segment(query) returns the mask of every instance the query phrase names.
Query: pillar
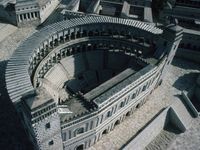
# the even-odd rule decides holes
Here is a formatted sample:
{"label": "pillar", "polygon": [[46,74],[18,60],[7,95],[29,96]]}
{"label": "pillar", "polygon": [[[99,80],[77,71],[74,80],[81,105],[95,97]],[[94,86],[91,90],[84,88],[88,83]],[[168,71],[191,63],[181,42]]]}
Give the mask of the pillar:
{"label": "pillar", "polygon": [[77,35],[77,31],[75,27],[74,29],[74,38],[75,40],[77,36],[75,35]]}
{"label": "pillar", "polygon": [[65,31],[63,29],[62,33],[63,31],[63,43],[65,43]]}
{"label": "pillar", "polygon": [[20,22],[21,22],[20,14],[19,14],[16,16],[18,24]]}
{"label": "pillar", "polygon": [[70,41],[71,40],[71,36],[70,29],[68,29],[68,40]]}

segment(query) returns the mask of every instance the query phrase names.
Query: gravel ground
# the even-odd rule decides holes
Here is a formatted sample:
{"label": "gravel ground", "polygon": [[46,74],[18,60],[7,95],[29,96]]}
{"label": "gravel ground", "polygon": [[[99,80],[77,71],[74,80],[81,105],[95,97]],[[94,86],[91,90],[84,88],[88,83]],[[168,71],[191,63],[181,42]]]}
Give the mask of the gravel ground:
{"label": "gravel ground", "polygon": [[7,37],[3,40],[0,43],[0,61],[7,60],[12,54],[21,41],[31,34],[35,29],[32,27],[28,28],[18,28],[14,33]]}
{"label": "gravel ground", "polygon": [[[161,86],[156,89],[152,94],[149,101],[132,115],[124,120],[120,125],[116,126],[115,130],[104,136],[98,143],[94,145],[91,149],[101,150],[102,149],[117,149],[121,147],[123,143],[129,139],[147,122],[156,114],[159,110],[168,105],[172,102],[174,98],[179,98],[175,96],[180,94],[182,90],[187,90],[194,84],[197,73],[200,69],[199,65],[186,61],[179,59],[175,59],[170,69],[168,74],[166,75],[166,79]],[[23,39],[32,33],[36,29],[32,28],[24,28],[22,29],[18,29],[12,34],[2,41],[0,43],[0,113],[0,149],[4,150],[10,150],[8,149],[16,150],[18,149],[23,150],[27,150],[31,149],[31,145],[27,138],[23,129],[22,128],[13,106],[8,97],[7,92],[5,86],[5,70],[7,61],[10,57],[15,49]],[[200,137],[200,118],[194,120],[192,127],[184,133],[178,136],[169,149],[188,149],[193,150],[200,149],[200,143],[199,145]],[[133,126],[131,131],[126,129],[128,125]]]}
{"label": "gravel ground", "polygon": [[183,133],[176,138],[173,143],[169,148],[169,150],[200,150],[200,118],[195,119],[192,123],[192,127],[189,129],[184,133]]}
{"label": "gravel ground", "polygon": [[147,150],[159,150],[163,149],[163,150],[167,149],[167,148],[171,143],[174,139],[176,135],[175,133],[169,132],[165,130],[162,130],[158,136],[144,149]]}
{"label": "gravel ground", "polygon": [[13,25],[5,23],[0,20],[0,34],[1,32],[0,41],[1,41],[8,36],[13,33],[17,30],[17,27]]}

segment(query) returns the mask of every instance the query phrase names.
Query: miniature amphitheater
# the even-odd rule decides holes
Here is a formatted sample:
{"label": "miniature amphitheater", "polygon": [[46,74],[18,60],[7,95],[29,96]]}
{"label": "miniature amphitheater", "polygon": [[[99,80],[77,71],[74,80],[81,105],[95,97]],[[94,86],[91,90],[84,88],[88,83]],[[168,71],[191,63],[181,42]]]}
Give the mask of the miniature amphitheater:
{"label": "miniature amphitheater", "polygon": [[[147,98],[154,89],[160,85],[174,56],[179,43],[182,37],[182,28],[175,25],[170,25],[162,29],[160,29],[152,25],[138,21],[107,17],[84,17],[60,22],[53,24],[35,32],[21,43],[17,48],[7,64],[6,75],[6,83],[9,96],[16,108],[21,118],[22,122],[35,149],[50,150],[60,149],[71,150],[77,150],[86,149],[93,145],[101,139],[102,135],[114,129],[114,127],[122,121],[124,116],[128,116],[145,103]],[[172,107],[168,107],[157,115],[146,127],[139,135],[124,148],[129,149],[134,146],[134,149],[141,149],[139,145],[147,146],[168,124],[172,124],[182,132],[185,131],[185,126],[178,116],[176,111],[176,104]],[[156,131],[151,134],[146,134],[146,130],[151,131],[155,130],[156,126]],[[141,142],[141,137],[146,139]]]}

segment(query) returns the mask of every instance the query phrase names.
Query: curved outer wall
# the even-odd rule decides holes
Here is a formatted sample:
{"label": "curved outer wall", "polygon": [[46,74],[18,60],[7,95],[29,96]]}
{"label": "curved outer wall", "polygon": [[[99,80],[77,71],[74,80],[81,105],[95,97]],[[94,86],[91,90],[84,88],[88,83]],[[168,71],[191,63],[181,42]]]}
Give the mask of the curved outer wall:
{"label": "curved outer wall", "polygon": [[[42,29],[23,41],[16,50],[8,63],[6,71],[6,79],[7,87],[10,98],[17,108],[20,113],[21,111],[26,118],[24,123],[37,150],[38,149],[45,149],[49,146],[47,143],[51,142],[51,137],[55,138],[54,146],[47,149],[75,149],[82,144],[84,148],[87,148],[96,142],[102,137],[102,133],[108,132],[113,129],[116,124],[122,122],[126,115],[133,113],[132,112],[137,108],[144,104],[148,96],[152,91],[160,83],[163,78],[168,66],[172,60],[182,36],[182,30],[173,26],[169,26],[163,31],[157,28],[141,22],[137,21],[106,17],[88,17],[75,19],[57,23]],[[95,110],[86,115],[79,117],[67,122],[59,122],[59,115],[58,117],[56,106],[52,107],[52,112],[49,117],[43,118],[36,123],[31,122],[30,110],[24,108],[22,99],[34,96],[35,92],[30,76],[36,72],[35,78],[36,82],[39,77],[36,69],[41,61],[48,55],[50,48],[52,50],[63,43],[68,42],[81,37],[76,37],[78,33],[82,34],[86,29],[86,36],[88,35],[90,30],[98,30],[102,32],[111,28],[112,33],[118,32],[119,35],[128,35],[132,37],[140,36],[157,41],[155,55],[153,56],[160,60],[156,65],[149,65],[134,75],[132,82],[121,90],[107,98],[103,104],[99,106],[98,110]],[[50,122],[51,123],[55,122],[56,125],[47,131],[52,134],[45,135],[42,131],[45,125]],[[83,127],[84,133],[77,135],[76,130]],[[106,116],[108,112],[110,112],[110,117]],[[123,107],[118,106],[123,102]],[[45,53],[42,57],[41,53]],[[34,85],[37,86],[37,82]]]}

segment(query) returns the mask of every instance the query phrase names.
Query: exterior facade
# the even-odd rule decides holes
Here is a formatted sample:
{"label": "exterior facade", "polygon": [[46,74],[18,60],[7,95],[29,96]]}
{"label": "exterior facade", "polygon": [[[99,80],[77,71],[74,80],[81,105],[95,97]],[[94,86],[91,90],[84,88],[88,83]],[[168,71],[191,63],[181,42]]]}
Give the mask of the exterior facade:
{"label": "exterior facade", "polygon": [[[41,149],[78,150],[85,149],[96,143],[102,136],[110,131],[138,108],[144,104],[150,94],[162,81],[175,54],[177,48],[182,37],[183,30],[178,26],[170,24],[162,30],[148,24],[138,21],[107,17],[84,17],[60,22],[44,28],[34,33],[23,42],[16,50],[8,63],[6,71],[6,82],[9,95],[19,114],[29,137],[36,149]],[[121,58],[121,62],[125,62],[125,68],[122,67],[118,68],[121,64],[113,66],[119,61],[114,61],[114,58]],[[103,75],[108,74],[111,73],[103,79]]]}
{"label": "exterior facade", "polygon": [[[32,1],[28,0],[29,1],[21,0],[17,0],[15,1],[3,1],[0,5],[1,6],[0,11],[1,12],[0,17],[1,17],[20,27],[30,25],[35,25],[35,26],[39,25],[44,22],[47,18],[56,8],[60,2],[59,0],[36,0]],[[8,8],[9,6],[9,10]]]}
{"label": "exterior facade", "polygon": [[29,24],[38,25],[44,22],[51,13],[53,12],[60,2],[59,0],[36,1],[22,1],[18,0],[20,1],[16,1],[15,9],[16,11],[17,25],[20,26],[26,25]]}

